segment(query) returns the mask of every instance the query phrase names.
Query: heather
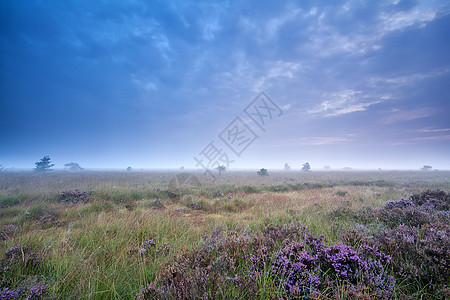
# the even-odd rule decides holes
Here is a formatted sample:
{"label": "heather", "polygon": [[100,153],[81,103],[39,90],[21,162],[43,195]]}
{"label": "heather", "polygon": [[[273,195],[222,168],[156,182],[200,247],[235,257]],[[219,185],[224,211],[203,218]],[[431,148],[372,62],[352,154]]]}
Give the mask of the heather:
{"label": "heather", "polygon": [[[365,215],[363,219],[365,225],[357,226],[353,233],[345,234],[344,238],[353,243],[367,242],[378,247],[392,257],[392,275],[401,283],[398,287],[398,293],[409,293],[413,291],[419,291],[430,297],[447,298],[450,296],[448,289],[450,274],[450,237],[449,214],[450,194],[440,190],[428,190],[421,193],[413,195],[408,198],[395,201],[388,201],[384,207],[374,210],[367,210],[359,213]],[[379,223],[383,229],[379,230],[371,230],[367,227],[374,227],[374,223]],[[367,235],[367,231],[371,232],[370,239]]]}
{"label": "heather", "polygon": [[[0,299],[42,299],[47,293],[48,283],[42,282],[38,275],[44,258],[42,254],[34,251],[20,244],[16,244],[4,252],[4,258],[0,259],[1,288],[0,293]],[[26,275],[23,280],[15,275],[19,273]]]}
{"label": "heather", "polygon": [[214,183],[201,173],[196,173],[201,186],[172,186],[171,181],[175,174],[160,172],[80,172],[62,173],[54,172],[43,174],[14,172],[0,173],[0,299],[313,299],[448,299],[449,257],[449,195],[448,172],[333,172],[327,173],[269,172],[269,176],[259,176],[255,173],[225,172]]}
{"label": "heather", "polygon": [[157,279],[143,288],[137,297],[141,299],[206,299],[225,298],[274,297],[288,299],[303,297],[332,297],[342,295],[365,295],[387,300],[392,296],[395,280],[384,271],[389,265],[390,257],[385,255],[376,248],[364,244],[357,251],[341,242],[325,247],[322,236],[318,237],[307,234],[308,229],[297,223],[293,225],[276,226],[270,225],[257,232],[248,229],[242,230],[226,230],[219,228],[209,235],[205,234],[200,249],[180,255],[176,258],[175,262],[168,265],[157,275]]}

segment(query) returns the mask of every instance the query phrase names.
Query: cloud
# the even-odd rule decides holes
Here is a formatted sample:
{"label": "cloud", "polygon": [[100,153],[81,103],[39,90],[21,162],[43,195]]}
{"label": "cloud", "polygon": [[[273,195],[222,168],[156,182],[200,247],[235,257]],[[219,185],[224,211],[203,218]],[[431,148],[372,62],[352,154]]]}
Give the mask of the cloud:
{"label": "cloud", "polygon": [[317,109],[308,111],[309,114],[320,114],[326,117],[330,117],[343,115],[351,113],[364,111],[368,109],[369,106],[382,102],[381,100],[374,101],[368,102],[360,102],[361,98],[364,98],[362,91],[350,90],[345,90],[340,92],[331,94],[326,97],[331,99],[322,102]]}
{"label": "cloud", "polygon": [[[325,57],[342,54],[359,55],[363,55],[369,52],[378,50],[383,47],[382,39],[390,33],[402,31],[415,26],[421,28],[432,22],[437,18],[444,16],[450,12],[448,8],[444,6],[437,6],[430,8],[426,8],[427,3],[422,4],[420,3],[413,4],[407,9],[400,9],[388,3],[383,3],[375,4],[371,2],[365,3],[367,4],[350,1],[341,6],[337,5],[323,8],[319,13],[315,13],[314,25],[308,27],[307,30],[310,40],[305,48],[319,56]],[[350,23],[352,24],[351,30],[347,28]],[[370,13],[366,12],[370,9]]]}
{"label": "cloud", "polygon": [[411,139],[414,141],[439,141],[450,140],[450,135],[443,135],[439,136],[432,136],[422,137]]}
{"label": "cloud", "polygon": [[381,27],[382,29],[381,34],[383,35],[396,30],[402,30],[406,28],[411,26],[415,26],[424,27],[428,23],[434,20],[437,15],[437,11],[433,9],[428,9],[424,10],[420,7],[416,7],[412,9],[405,11],[391,11],[381,12],[379,18],[381,22]]}
{"label": "cloud", "polygon": [[351,142],[353,140],[346,137],[323,137],[319,136],[317,137],[306,137],[300,138],[284,139],[276,141],[272,146],[275,147],[287,147],[308,146],[320,146],[333,145]]}
{"label": "cloud", "polygon": [[428,133],[445,132],[450,131],[450,128],[443,128],[435,129],[426,128],[418,130],[418,132],[427,133]]}
{"label": "cloud", "polygon": [[[450,135],[432,135],[430,136],[418,137],[402,140],[404,141],[398,141],[394,143],[390,143],[391,146],[411,145],[417,144],[421,142],[437,142],[450,141]],[[445,131],[450,131],[450,129],[448,130]]]}
{"label": "cloud", "polygon": [[295,77],[297,73],[301,68],[300,63],[287,61],[279,61],[272,62],[268,62],[262,76],[255,81],[254,85],[253,90],[257,92],[262,90],[267,89],[278,79],[282,79],[283,78],[287,79],[291,79]]}
{"label": "cloud", "polygon": [[381,122],[385,124],[390,124],[399,122],[410,121],[418,119],[426,118],[432,116],[436,114],[436,110],[431,108],[416,108],[418,109],[406,110],[394,109],[390,115],[384,118]]}
{"label": "cloud", "polygon": [[218,20],[216,19],[206,21],[204,26],[203,35],[204,39],[209,40],[211,40],[215,38],[216,32],[220,31],[221,29],[221,28],[218,23]]}
{"label": "cloud", "polygon": [[450,72],[448,68],[439,68],[441,69],[436,69],[426,73],[418,73],[401,76],[393,77],[385,76],[387,77],[373,77],[368,80],[368,86],[373,87],[378,87],[384,85],[390,86],[396,88],[406,86],[417,83],[417,82],[438,77],[446,75]]}
{"label": "cloud", "polygon": [[272,40],[278,36],[278,32],[282,26],[291,21],[294,21],[299,14],[303,9],[292,7],[288,7],[284,12],[280,14],[275,17],[267,19],[257,18],[250,18],[245,16],[241,16],[239,20],[239,25],[243,31],[243,32],[247,33],[249,37],[255,40],[260,43],[266,43]]}

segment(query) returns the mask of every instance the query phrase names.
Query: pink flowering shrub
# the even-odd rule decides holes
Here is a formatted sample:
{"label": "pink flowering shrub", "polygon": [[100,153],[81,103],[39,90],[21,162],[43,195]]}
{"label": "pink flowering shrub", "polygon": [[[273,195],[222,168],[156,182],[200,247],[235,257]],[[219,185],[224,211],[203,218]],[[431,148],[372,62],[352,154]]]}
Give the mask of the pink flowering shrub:
{"label": "pink flowering shrub", "polygon": [[450,274],[450,230],[449,219],[450,195],[442,191],[428,191],[412,196],[408,199],[402,199],[398,201],[388,201],[384,208],[373,210],[365,210],[362,219],[357,215],[357,219],[365,224],[381,223],[383,229],[370,233],[374,236],[369,240],[364,231],[368,228],[363,225],[357,227],[343,236],[343,240],[350,244],[367,243],[377,247],[387,254],[391,256],[392,275],[402,284],[398,289],[405,293],[420,291],[425,296],[441,299],[445,299],[450,297],[448,289]]}
{"label": "pink flowering shrub", "polygon": [[[12,247],[11,247],[5,251],[5,257],[0,260],[0,299],[44,299],[48,289],[48,284],[33,280],[33,284],[26,283],[26,278],[34,278],[34,275],[38,272],[43,260],[43,256],[20,244],[16,244]],[[17,273],[19,272],[24,275],[25,280],[22,282],[17,282]]]}
{"label": "pink flowering shrub", "polygon": [[316,297],[324,290],[329,297],[343,293],[342,287],[355,293],[364,293],[381,298],[389,298],[392,294],[395,281],[384,271],[390,259],[376,248],[364,245],[357,251],[341,242],[326,248],[321,237],[317,237],[307,234],[307,228],[298,223],[291,225],[270,225],[257,232],[249,230],[228,231],[220,228],[209,235],[204,235],[204,241],[201,249],[178,256],[176,260],[159,273],[156,280],[144,287],[137,296],[140,299],[183,299],[250,298],[258,295],[263,287],[264,278],[271,282],[277,289],[277,295],[287,299],[303,297]]}

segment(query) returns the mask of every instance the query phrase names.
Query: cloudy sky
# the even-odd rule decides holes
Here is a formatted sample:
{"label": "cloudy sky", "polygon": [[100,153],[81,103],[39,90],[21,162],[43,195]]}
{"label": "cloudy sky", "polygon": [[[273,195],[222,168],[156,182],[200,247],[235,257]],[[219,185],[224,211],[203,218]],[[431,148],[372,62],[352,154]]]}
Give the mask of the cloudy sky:
{"label": "cloudy sky", "polygon": [[48,1],[2,0],[0,7],[0,163],[8,167],[31,168],[43,155],[49,155],[59,169],[72,160],[87,168],[168,168],[212,166],[220,161],[231,168],[282,168],[285,162],[297,169],[307,160],[313,169],[350,167],[355,168],[417,169],[427,163],[437,169],[450,169],[450,3],[444,0],[398,1],[142,1],[137,0],[117,1]]}

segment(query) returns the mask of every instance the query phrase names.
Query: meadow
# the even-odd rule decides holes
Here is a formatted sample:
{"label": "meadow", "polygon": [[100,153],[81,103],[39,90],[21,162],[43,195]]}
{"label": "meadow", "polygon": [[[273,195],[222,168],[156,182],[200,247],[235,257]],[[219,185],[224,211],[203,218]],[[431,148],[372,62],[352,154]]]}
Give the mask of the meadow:
{"label": "meadow", "polygon": [[449,299],[450,241],[449,237],[450,171],[304,172],[270,172],[267,176],[259,176],[254,172],[225,172],[214,181],[207,175],[195,171],[189,182],[175,181],[178,172],[161,171],[105,172],[0,172],[0,299],[316,299]]}

